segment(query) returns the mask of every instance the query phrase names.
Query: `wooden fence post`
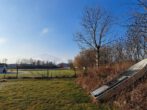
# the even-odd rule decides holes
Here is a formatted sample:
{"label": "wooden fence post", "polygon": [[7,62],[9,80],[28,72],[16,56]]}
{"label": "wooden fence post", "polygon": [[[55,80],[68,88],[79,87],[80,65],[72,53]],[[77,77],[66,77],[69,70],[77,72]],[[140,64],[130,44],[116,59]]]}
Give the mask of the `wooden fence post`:
{"label": "wooden fence post", "polygon": [[47,68],[47,78],[49,78],[49,70]]}
{"label": "wooden fence post", "polygon": [[16,75],[17,80],[18,78],[18,65],[16,65],[17,72]]}

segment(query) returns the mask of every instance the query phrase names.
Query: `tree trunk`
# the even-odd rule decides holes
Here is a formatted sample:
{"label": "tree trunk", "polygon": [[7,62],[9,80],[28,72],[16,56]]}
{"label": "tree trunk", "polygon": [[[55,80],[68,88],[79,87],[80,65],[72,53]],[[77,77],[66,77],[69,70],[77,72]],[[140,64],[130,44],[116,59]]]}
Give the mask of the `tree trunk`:
{"label": "tree trunk", "polygon": [[99,63],[100,57],[100,48],[98,47],[96,51],[96,66],[97,68],[101,65]]}

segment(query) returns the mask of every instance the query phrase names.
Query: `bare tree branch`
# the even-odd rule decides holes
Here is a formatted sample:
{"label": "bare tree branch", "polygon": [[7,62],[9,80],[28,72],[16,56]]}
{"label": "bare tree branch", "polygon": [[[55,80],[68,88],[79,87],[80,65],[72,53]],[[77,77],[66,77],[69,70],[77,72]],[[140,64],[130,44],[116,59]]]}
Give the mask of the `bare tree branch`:
{"label": "bare tree branch", "polygon": [[147,1],[145,0],[138,0],[138,5],[142,6],[146,11],[147,9]]}
{"label": "bare tree branch", "polygon": [[105,13],[104,12],[104,11],[97,7],[95,8],[86,8],[84,13],[81,26],[82,26],[83,31],[79,33],[77,33],[75,37],[76,37],[76,40],[80,46],[84,47],[89,48],[89,47],[94,49],[96,53],[96,63],[97,67],[99,65],[100,55],[100,50],[102,43],[102,42],[110,28],[111,21],[111,17]]}

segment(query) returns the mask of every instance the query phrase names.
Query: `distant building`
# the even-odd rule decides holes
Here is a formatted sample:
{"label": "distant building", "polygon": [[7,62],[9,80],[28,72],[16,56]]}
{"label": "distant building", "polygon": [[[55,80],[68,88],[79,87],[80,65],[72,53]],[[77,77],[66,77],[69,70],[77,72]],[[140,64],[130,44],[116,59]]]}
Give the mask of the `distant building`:
{"label": "distant building", "polygon": [[7,72],[7,68],[6,64],[0,64],[0,73],[6,73]]}
{"label": "distant building", "polygon": [[70,69],[70,68],[69,64],[65,63],[61,63],[57,65],[59,68]]}

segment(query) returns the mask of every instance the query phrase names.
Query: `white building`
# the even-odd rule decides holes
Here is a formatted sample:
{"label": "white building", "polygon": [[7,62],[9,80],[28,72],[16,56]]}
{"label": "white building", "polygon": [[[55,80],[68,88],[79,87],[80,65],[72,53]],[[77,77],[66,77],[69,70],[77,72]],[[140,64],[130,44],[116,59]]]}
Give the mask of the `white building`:
{"label": "white building", "polygon": [[7,69],[6,64],[0,64],[0,73],[6,73],[7,71]]}

